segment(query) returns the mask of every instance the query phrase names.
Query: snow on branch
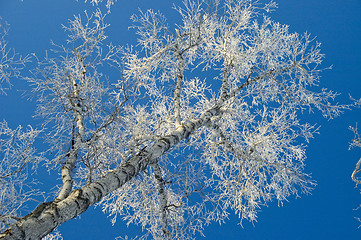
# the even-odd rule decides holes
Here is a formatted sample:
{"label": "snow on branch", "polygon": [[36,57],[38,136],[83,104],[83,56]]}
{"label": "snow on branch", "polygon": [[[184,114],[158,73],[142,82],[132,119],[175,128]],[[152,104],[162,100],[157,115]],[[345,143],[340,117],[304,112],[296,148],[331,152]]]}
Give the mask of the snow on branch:
{"label": "snow on branch", "polygon": [[19,218],[24,211],[24,207],[26,203],[32,200],[32,196],[38,194],[37,190],[33,189],[33,184],[28,178],[29,170],[35,171],[39,163],[43,160],[42,156],[36,156],[34,145],[35,138],[39,135],[40,131],[34,129],[29,126],[25,132],[21,126],[20,126],[14,130],[9,128],[5,121],[0,123],[0,206],[0,229],[3,230],[5,226],[9,226]]}
{"label": "snow on branch", "polygon": [[20,71],[24,68],[26,63],[30,61],[29,56],[23,57],[15,53],[14,49],[8,49],[8,43],[6,40],[6,36],[9,30],[9,25],[5,22],[2,21],[0,16],[0,93],[5,94],[5,90],[10,88],[11,86],[10,80],[12,77],[16,78],[20,76]]}
{"label": "snow on branch", "polygon": [[[118,1],[116,0],[106,0],[105,2],[104,0],[106,8],[110,11],[111,6],[115,4]],[[103,2],[103,0],[84,0],[85,3],[90,2],[92,4],[97,6]]]}

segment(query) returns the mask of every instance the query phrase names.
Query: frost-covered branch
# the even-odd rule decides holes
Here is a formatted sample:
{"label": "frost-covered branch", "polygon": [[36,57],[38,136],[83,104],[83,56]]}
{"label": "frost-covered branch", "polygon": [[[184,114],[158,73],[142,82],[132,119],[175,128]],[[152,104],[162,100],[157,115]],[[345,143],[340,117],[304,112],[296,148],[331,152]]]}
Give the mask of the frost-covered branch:
{"label": "frost-covered branch", "polygon": [[[49,126],[52,131],[48,133],[48,141],[53,144],[49,151],[57,153],[47,164],[52,168],[62,164],[61,173],[63,183],[57,200],[62,200],[66,198],[75,186],[79,186],[79,180],[82,181],[81,177],[73,178],[74,171],[76,176],[88,175],[88,180],[96,178],[95,173],[100,174],[100,169],[108,165],[102,165],[94,158],[99,153],[94,153],[95,145],[106,128],[114,122],[118,115],[121,106],[126,102],[127,94],[124,88],[119,88],[118,105],[115,99],[113,104],[102,103],[106,99],[110,100],[110,90],[103,78],[105,78],[99,69],[105,65],[119,67],[118,56],[122,49],[109,43],[107,51],[101,48],[102,42],[106,39],[105,30],[108,26],[104,21],[105,16],[98,10],[91,15],[85,14],[85,18],[76,15],[74,20],[69,21],[69,25],[63,27],[68,33],[68,46],[55,46],[55,52],[62,55],[58,60],[47,56],[44,61],[39,61],[39,68],[34,72],[34,76],[26,79],[35,86],[33,91],[39,103],[38,108],[38,116],[45,118],[45,125]],[[90,161],[97,161],[94,165]]]}
{"label": "frost-covered branch", "polygon": [[122,186],[143,171],[150,165],[157,162],[160,157],[172,147],[176,145],[184,139],[189,137],[193,132],[208,123],[212,117],[220,114],[219,107],[216,106],[202,114],[197,120],[188,122],[176,130],[171,134],[163,137],[153,145],[141,151],[136,155],[132,157],[118,168],[108,173],[93,183],[85,186],[81,189],[75,190],[65,199],[61,201],[55,201],[42,204],[35,210],[20,220],[5,232],[0,235],[0,239],[18,239],[25,235],[28,238],[41,238],[45,236],[62,223],[76,217],[88,209],[88,207],[95,204],[108,194]]}
{"label": "frost-covered branch", "polygon": [[18,220],[22,213],[24,213],[23,209],[27,202],[32,201],[32,197],[39,193],[34,187],[34,182],[29,181],[28,178],[29,170],[36,170],[39,162],[43,160],[42,156],[36,156],[33,144],[40,131],[33,129],[30,126],[25,132],[21,126],[14,130],[9,128],[7,123],[5,121],[0,123],[0,151],[1,149],[0,173],[0,229],[4,230],[5,226],[9,227],[13,223]]}
{"label": "frost-covered branch", "polygon": [[167,212],[168,200],[167,191],[165,188],[165,181],[162,176],[162,172],[160,167],[158,163],[156,163],[152,165],[152,166],[154,170],[156,181],[157,181],[159,197],[160,204],[159,204],[161,215],[162,227],[162,231],[165,237],[163,238],[167,239],[171,239],[171,234],[168,228],[168,219],[167,221],[168,216]]}
{"label": "frost-covered branch", "polygon": [[10,88],[11,84],[10,82],[10,78],[14,77],[16,78],[20,76],[20,71],[24,68],[26,63],[30,61],[29,56],[23,57],[15,53],[14,49],[9,49],[6,39],[7,33],[8,35],[9,28],[7,23],[2,21],[0,16],[0,93],[5,93],[6,89]]}
{"label": "frost-covered branch", "polygon": [[361,172],[360,165],[361,167],[361,158],[356,164],[356,166],[353,172],[352,173],[351,177],[354,182],[358,184],[361,184],[361,180],[357,180],[359,179],[355,176],[360,172]]}
{"label": "frost-covered branch", "polygon": [[180,101],[181,87],[184,77],[184,70],[185,66],[184,65],[184,61],[182,57],[179,53],[176,54],[178,54],[177,58],[178,62],[178,71],[176,83],[174,93],[174,106],[175,126],[178,127],[179,127],[181,123],[181,110]]}
{"label": "frost-covered branch", "polygon": [[[350,127],[354,134],[354,138],[351,143],[350,146],[351,147],[361,147],[361,138],[358,132],[358,129],[356,124],[356,127]],[[351,176],[352,180],[357,184],[361,184],[361,181],[357,176],[358,173],[361,172],[361,168],[360,170],[361,164],[361,158],[356,164],[355,168],[352,173]]]}

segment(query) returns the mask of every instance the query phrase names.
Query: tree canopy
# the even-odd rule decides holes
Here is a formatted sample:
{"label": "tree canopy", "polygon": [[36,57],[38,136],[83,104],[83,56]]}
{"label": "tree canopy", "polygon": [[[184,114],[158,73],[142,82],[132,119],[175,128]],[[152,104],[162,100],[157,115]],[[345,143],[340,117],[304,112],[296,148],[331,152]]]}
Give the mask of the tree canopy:
{"label": "tree canopy", "polygon": [[[177,24],[169,24],[165,16],[155,10],[144,10],[131,17],[139,40],[135,45],[119,46],[108,41],[107,18],[117,3],[113,1],[104,2],[93,0],[91,4],[105,4],[108,11],[100,8],[74,16],[63,28],[68,37],[66,42],[53,44],[53,49],[42,59],[33,54],[22,57],[7,48],[5,24],[0,41],[0,74],[1,90],[6,93],[10,77],[22,78],[32,86],[31,97],[37,104],[36,116],[42,119],[42,126],[11,129],[5,120],[0,125],[1,166],[0,171],[0,229],[5,232],[0,235],[0,239],[60,239],[59,233],[48,235],[62,223],[78,216],[94,204],[98,205],[116,221],[119,217],[132,224],[140,225],[146,232],[140,239],[191,239],[212,222],[223,223],[232,211],[242,220],[255,221],[260,208],[273,200],[283,203],[292,195],[310,192],[315,184],[308,173],[304,171],[305,149],[309,141],[317,131],[317,127],[300,118],[304,112],[320,111],[323,116],[332,119],[349,106],[336,104],[336,93],[319,86],[320,66],[324,57],[320,50],[320,44],[307,33],[300,34],[289,31],[289,27],[272,20],[267,14],[277,6],[272,2],[266,4],[251,0],[198,1],[186,0],[174,9],[180,14]],[[61,175],[62,183],[52,192],[38,192],[28,172],[45,169]],[[35,199],[42,203],[34,210],[26,213],[24,206]],[[30,60],[38,65],[29,73],[22,73],[22,69]],[[34,141],[40,138],[46,151],[35,149]]]}

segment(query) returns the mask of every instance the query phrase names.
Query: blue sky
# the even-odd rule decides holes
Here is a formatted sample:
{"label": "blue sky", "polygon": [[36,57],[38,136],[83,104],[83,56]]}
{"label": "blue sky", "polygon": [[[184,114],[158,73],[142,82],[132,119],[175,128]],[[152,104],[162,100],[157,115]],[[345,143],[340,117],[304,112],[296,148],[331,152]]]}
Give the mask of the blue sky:
{"label": "blue sky", "polygon": [[[258,222],[253,224],[244,221],[243,227],[237,225],[238,219],[233,215],[225,225],[213,224],[205,230],[206,239],[323,239],[361,239],[361,229],[357,228],[359,224],[353,217],[361,215],[361,210],[357,211],[352,210],[361,204],[361,195],[350,178],[354,165],[361,156],[361,149],[348,150],[349,143],[353,137],[352,131],[348,130],[349,125],[361,124],[361,109],[354,109],[333,120],[323,119],[319,113],[304,116],[306,120],[321,125],[320,134],[310,141],[307,151],[306,172],[312,173],[313,179],[317,181],[317,185],[311,195],[301,195],[301,198],[291,198],[282,207],[278,207],[276,202],[262,208],[258,215]],[[322,44],[321,48],[326,57],[323,67],[333,66],[331,70],[322,72],[321,85],[342,94],[337,101],[345,103],[349,101],[349,94],[357,98],[361,98],[361,0],[334,0],[330,1],[320,0],[278,0],[279,8],[270,15],[275,20],[290,26],[291,31],[311,33]],[[41,58],[50,46],[50,40],[61,43],[66,37],[61,28],[61,24],[66,24],[68,18],[83,11],[83,4],[72,0],[27,0],[23,2],[15,0],[0,0],[0,16],[10,24],[9,45],[22,54],[37,53]],[[122,45],[129,43],[134,44],[135,37],[134,32],[128,29],[130,15],[137,12],[138,6],[142,9],[152,8],[161,10],[169,18],[175,17],[175,11],[171,10],[172,4],[181,1],[155,0],[134,0],[130,1],[118,0],[109,17],[110,26],[108,33],[114,43]],[[109,219],[102,215],[99,209],[90,209],[78,219],[66,223],[59,229],[66,239],[96,239],[112,239],[128,231],[137,231],[132,227],[127,228],[121,221],[112,229]],[[33,102],[28,102],[26,98],[21,98],[21,92],[15,89],[27,89],[22,81],[13,80],[13,89],[5,96],[0,95],[0,119],[6,119],[11,127],[36,123],[32,117],[35,107]],[[74,231],[79,232],[79,238],[74,235]]]}

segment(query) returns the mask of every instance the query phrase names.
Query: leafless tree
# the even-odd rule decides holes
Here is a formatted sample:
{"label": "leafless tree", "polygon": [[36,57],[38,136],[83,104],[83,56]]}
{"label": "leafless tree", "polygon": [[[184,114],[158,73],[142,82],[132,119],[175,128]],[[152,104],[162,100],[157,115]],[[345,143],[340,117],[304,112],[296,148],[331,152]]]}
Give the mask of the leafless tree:
{"label": "leafless tree", "polygon": [[[119,47],[107,42],[105,16],[98,9],[94,13],[77,16],[64,28],[69,36],[67,44],[54,46],[55,52],[38,61],[39,67],[26,80],[31,83],[38,103],[37,115],[44,119],[42,134],[47,136],[48,151],[37,155],[33,150],[33,140],[41,131],[30,128],[25,132],[8,129],[5,123],[1,125],[1,138],[14,140],[1,142],[4,155],[1,176],[2,194],[9,199],[18,199],[18,192],[10,193],[7,189],[16,188],[19,181],[24,184],[26,179],[17,178],[29,160],[35,168],[39,161],[45,161],[50,171],[60,171],[63,182],[52,201],[43,203],[24,217],[12,215],[11,206],[1,212],[4,233],[0,234],[0,239],[60,239],[59,233],[48,235],[62,223],[78,216],[96,203],[116,221],[119,216],[128,222],[142,226],[147,233],[141,238],[164,239],[191,239],[211,222],[223,222],[232,210],[242,219],[254,221],[259,207],[272,200],[284,201],[291,195],[312,190],[313,182],[304,171],[305,147],[316,130],[312,124],[300,122],[302,111],[317,109],[326,117],[331,118],[339,114],[343,107],[332,104],[336,94],[323,88],[318,90],[320,66],[323,58],[318,43],[313,41],[308,34],[289,33],[288,26],[272,21],[266,14],[275,7],[275,3],[264,4],[251,0],[199,1],[185,0],[183,6],[175,8],[182,20],[172,28],[161,13],[149,10],[133,16],[134,27],[139,37],[137,46]],[[118,82],[108,77],[112,71],[118,71]],[[46,193],[50,199],[52,193]]]}

